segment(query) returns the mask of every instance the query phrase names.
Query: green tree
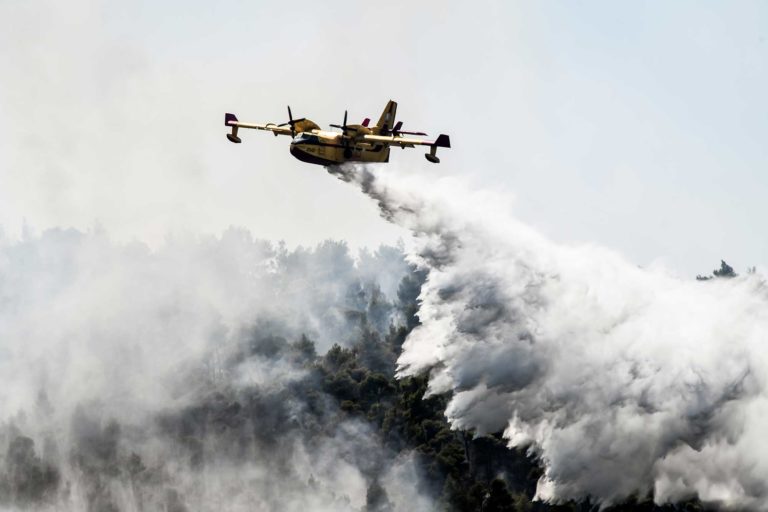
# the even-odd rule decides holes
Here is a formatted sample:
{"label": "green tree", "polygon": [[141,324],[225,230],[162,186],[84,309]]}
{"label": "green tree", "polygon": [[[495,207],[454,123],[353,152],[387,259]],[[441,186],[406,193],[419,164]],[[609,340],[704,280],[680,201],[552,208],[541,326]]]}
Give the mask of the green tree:
{"label": "green tree", "polygon": [[734,269],[723,260],[721,260],[721,265],[719,270],[717,269],[712,272],[716,277],[727,278],[732,278],[738,276],[734,271]]}

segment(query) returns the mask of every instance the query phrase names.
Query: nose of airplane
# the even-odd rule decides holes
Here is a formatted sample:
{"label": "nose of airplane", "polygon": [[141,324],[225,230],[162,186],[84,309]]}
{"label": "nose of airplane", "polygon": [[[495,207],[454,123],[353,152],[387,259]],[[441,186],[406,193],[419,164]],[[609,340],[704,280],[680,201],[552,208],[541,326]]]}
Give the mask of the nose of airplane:
{"label": "nose of airplane", "polygon": [[297,158],[303,161],[306,154],[304,151],[303,152],[299,146],[295,143],[291,143],[289,147],[290,154]]}

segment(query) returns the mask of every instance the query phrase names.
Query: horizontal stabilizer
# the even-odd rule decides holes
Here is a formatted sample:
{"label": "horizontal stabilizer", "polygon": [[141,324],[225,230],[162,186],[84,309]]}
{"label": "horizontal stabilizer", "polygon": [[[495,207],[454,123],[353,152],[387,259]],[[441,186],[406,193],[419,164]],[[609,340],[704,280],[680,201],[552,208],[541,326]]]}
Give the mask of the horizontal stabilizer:
{"label": "horizontal stabilizer", "polygon": [[401,130],[403,124],[402,121],[398,121],[392,129],[392,133],[395,135],[407,135],[426,136],[428,133],[417,131],[409,131]]}

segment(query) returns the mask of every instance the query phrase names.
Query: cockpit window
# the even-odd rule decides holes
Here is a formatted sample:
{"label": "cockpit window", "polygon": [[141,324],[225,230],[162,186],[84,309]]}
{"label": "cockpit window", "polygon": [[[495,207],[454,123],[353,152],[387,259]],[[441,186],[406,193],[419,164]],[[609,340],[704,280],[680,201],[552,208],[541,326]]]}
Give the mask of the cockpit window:
{"label": "cockpit window", "polygon": [[292,141],[297,144],[308,143],[319,143],[319,138],[315,135],[304,133],[299,133]]}

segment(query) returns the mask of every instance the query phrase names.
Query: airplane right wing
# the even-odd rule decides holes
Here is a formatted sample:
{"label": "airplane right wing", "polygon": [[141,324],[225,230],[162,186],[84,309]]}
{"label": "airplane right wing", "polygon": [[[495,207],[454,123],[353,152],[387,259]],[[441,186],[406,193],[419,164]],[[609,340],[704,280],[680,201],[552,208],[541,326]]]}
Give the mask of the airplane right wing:
{"label": "airplane right wing", "polygon": [[418,145],[426,146],[430,146],[430,152],[425,154],[425,158],[432,163],[439,163],[440,161],[436,154],[437,147],[451,148],[449,135],[440,134],[436,140],[432,141],[393,135],[388,136],[376,135],[363,135],[359,140],[373,144],[397,145],[403,148],[410,147],[414,147]]}
{"label": "airplane right wing", "polygon": [[441,147],[450,148],[450,140],[448,136],[442,133],[435,141],[431,141],[427,140],[397,136],[393,135],[389,136],[377,135],[364,135],[359,139],[364,142],[368,142],[378,144],[395,145],[403,147],[414,147],[418,145]]}

